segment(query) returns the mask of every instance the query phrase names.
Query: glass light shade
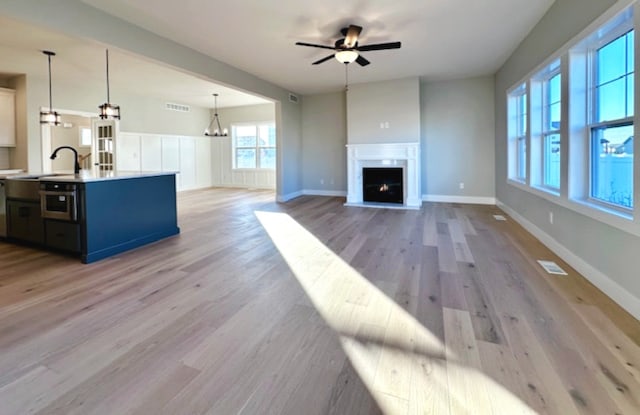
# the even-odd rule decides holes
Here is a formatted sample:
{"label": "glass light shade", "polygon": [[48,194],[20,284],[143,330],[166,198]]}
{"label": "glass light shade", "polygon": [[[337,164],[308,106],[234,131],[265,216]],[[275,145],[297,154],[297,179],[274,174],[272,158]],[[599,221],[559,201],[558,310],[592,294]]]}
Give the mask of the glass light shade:
{"label": "glass light shade", "polygon": [[103,119],[120,119],[120,110],[119,106],[108,103],[105,103],[99,106],[100,112],[100,118]]}
{"label": "glass light shade", "polygon": [[56,126],[61,124],[61,117],[57,112],[53,111],[44,111],[40,112],[40,123],[43,124],[56,125]]}
{"label": "glass light shade", "polygon": [[346,50],[342,51],[339,51],[335,53],[335,57],[339,62],[344,63],[346,64],[351,63],[357,59],[359,55],[356,51],[352,50]]}

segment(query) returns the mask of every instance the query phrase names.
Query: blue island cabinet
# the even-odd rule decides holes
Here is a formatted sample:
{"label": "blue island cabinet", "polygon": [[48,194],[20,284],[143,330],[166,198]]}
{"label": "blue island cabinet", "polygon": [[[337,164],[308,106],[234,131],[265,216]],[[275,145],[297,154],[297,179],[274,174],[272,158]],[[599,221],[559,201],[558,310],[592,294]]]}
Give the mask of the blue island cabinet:
{"label": "blue island cabinet", "polygon": [[82,262],[89,263],[178,234],[177,215],[175,174],[161,174],[159,175],[142,175],[81,182],[80,208],[81,212],[81,230],[84,241],[81,256]]}

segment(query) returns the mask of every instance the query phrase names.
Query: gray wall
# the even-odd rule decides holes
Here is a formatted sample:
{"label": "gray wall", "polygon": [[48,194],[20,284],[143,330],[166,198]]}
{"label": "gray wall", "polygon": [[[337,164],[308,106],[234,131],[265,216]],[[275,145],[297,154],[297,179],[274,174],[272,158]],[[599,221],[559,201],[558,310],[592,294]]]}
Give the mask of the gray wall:
{"label": "gray wall", "polygon": [[[347,94],[347,139],[349,144],[390,143],[399,143],[420,142],[420,113],[419,78],[407,78],[396,80],[350,85]],[[385,123],[385,128],[381,128],[381,123]]]}
{"label": "gray wall", "polygon": [[327,192],[345,192],[347,187],[346,178],[346,144],[347,140],[346,115],[346,104],[344,91],[330,93],[305,96],[302,115],[303,149],[302,167],[303,177],[303,189],[312,191]]}
{"label": "gray wall", "polygon": [[[573,254],[615,282],[634,296],[640,299],[640,282],[637,277],[640,266],[640,259],[637,254],[640,250],[640,238],[580,214],[506,183],[507,171],[506,92],[509,88],[586,27],[616,2],[612,0],[557,0],[554,4],[496,75],[496,87],[495,91],[496,141],[495,149],[496,167],[496,191],[498,199],[552,238]],[[555,217],[553,226],[548,221],[548,212],[553,212]]]}
{"label": "gray wall", "polygon": [[[493,198],[495,194],[494,159],[494,139],[495,135],[494,116],[494,77],[481,77],[477,78],[432,83],[421,82],[421,107],[422,191],[423,195],[440,195]],[[464,189],[460,189],[459,183],[464,183]]]}
{"label": "gray wall", "polygon": [[[200,76],[248,91],[278,101],[276,108],[276,119],[278,126],[279,149],[278,154],[278,188],[277,192],[280,197],[297,192],[301,189],[300,163],[301,157],[301,105],[288,102],[288,91],[271,83],[167,39],[156,35],[91,7],[80,0],[60,0],[53,2],[44,2],[36,0],[20,0],[0,3],[0,12],[12,17],[38,24],[75,36],[93,39]],[[38,139],[37,117],[34,122],[30,119],[28,132],[29,140],[29,165],[35,161],[30,152],[37,146],[31,144]]]}

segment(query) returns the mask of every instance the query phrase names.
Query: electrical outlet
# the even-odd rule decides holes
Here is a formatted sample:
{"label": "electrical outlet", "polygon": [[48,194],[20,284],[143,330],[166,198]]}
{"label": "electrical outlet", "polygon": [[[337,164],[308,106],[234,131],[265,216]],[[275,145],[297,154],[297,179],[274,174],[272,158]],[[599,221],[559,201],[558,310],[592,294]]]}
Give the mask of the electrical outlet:
{"label": "electrical outlet", "polygon": [[324,185],[324,179],[320,179],[320,184],[323,185]]}
{"label": "electrical outlet", "polygon": [[389,129],[389,122],[388,121],[384,123],[385,125],[385,129]]}
{"label": "electrical outlet", "polygon": [[465,186],[464,182],[460,182],[459,185],[459,189],[464,189],[465,187]]}
{"label": "electrical outlet", "polygon": [[549,220],[550,224],[553,224],[554,222],[554,215],[552,211],[549,211]]}

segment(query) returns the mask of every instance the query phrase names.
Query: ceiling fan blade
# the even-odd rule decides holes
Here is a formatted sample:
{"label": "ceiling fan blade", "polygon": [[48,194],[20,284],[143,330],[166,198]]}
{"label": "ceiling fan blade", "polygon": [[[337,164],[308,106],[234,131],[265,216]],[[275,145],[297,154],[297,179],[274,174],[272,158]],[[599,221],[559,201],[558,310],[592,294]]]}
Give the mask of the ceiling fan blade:
{"label": "ceiling fan blade", "polygon": [[388,42],[390,43],[373,44],[369,45],[359,46],[356,49],[359,51],[373,51],[378,50],[395,49],[399,49],[401,46],[401,42]]}
{"label": "ceiling fan blade", "polygon": [[344,46],[348,48],[352,48],[355,46],[358,39],[359,35],[362,30],[362,27],[354,25],[350,25],[347,31],[344,42]]}
{"label": "ceiling fan blade", "polygon": [[334,54],[333,54],[331,55],[330,55],[317,61],[312,63],[312,65],[315,65],[320,64],[334,57]]}
{"label": "ceiling fan blade", "polygon": [[356,60],[356,62],[361,66],[365,66],[370,64],[370,61],[369,61],[361,55],[360,54]]}
{"label": "ceiling fan blade", "polygon": [[335,50],[335,48],[330,46],[320,45],[302,42],[296,42],[296,45],[303,46],[313,47],[326,49]]}

